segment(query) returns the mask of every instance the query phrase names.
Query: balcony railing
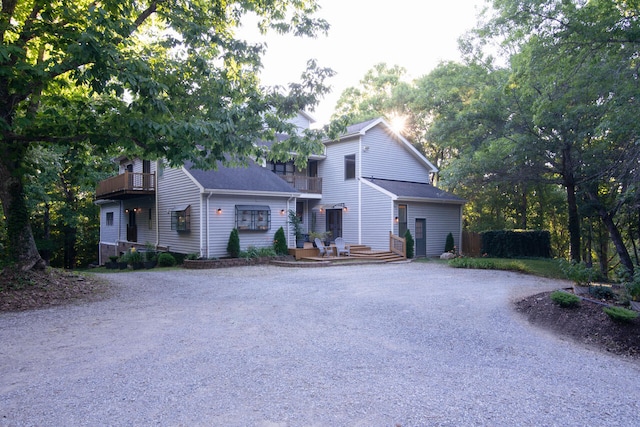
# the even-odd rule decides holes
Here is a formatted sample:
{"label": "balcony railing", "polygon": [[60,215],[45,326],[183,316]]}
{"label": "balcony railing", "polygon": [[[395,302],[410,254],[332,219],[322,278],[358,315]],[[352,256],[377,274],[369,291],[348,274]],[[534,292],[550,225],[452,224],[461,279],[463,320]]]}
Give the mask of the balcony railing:
{"label": "balcony railing", "polygon": [[310,177],[299,175],[278,175],[283,179],[291,185],[297,190],[304,193],[322,194],[322,178],[316,177]]}
{"label": "balcony railing", "polygon": [[109,178],[99,183],[96,190],[96,199],[122,199],[147,195],[151,195],[155,194],[155,173],[136,173],[126,171],[125,173]]}

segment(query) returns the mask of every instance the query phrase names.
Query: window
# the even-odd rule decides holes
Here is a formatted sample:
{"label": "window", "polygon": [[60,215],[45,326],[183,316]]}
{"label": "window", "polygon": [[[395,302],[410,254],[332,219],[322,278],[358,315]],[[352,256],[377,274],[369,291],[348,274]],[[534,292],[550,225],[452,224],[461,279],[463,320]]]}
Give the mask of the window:
{"label": "window", "polygon": [[300,222],[303,223],[304,223],[304,202],[297,201],[296,204],[296,216],[300,218]]}
{"label": "window", "polygon": [[400,204],[402,205],[398,205],[398,236],[403,237],[404,237],[405,234],[407,230],[407,205]]}
{"label": "window", "polygon": [[171,212],[171,230],[182,232],[190,232],[190,205],[176,208]]}
{"label": "window", "polygon": [[271,171],[279,175],[293,175],[295,171],[294,163],[292,161],[288,162],[279,162],[269,163],[269,168],[270,166]]}
{"label": "window", "polygon": [[236,228],[240,231],[266,231],[270,229],[271,221],[271,211],[269,206],[253,205],[235,205],[236,213]]}
{"label": "window", "polygon": [[351,179],[355,179],[356,175],[356,163],[355,154],[350,154],[352,155],[346,155],[344,159],[345,180]]}
{"label": "window", "polygon": [[106,215],[106,225],[109,226],[113,226],[114,224],[114,213],[112,212],[107,212]]}

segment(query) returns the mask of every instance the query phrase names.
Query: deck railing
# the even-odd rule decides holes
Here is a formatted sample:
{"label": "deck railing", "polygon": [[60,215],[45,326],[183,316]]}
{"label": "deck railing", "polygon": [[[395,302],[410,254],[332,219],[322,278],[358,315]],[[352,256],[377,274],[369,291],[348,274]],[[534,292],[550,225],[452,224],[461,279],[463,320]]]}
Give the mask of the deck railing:
{"label": "deck railing", "polygon": [[143,192],[151,192],[155,191],[155,173],[137,173],[126,171],[124,173],[99,182],[96,191],[96,197],[100,197],[105,195],[129,191],[134,192],[138,191]]}
{"label": "deck railing", "polygon": [[389,232],[389,250],[394,253],[401,256],[406,259],[407,258],[406,251],[406,239],[395,235],[391,232]]}
{"label": "deck railing", "polygon": [[278,175],[283,179],[291,185],[297,190],[306,193],[322,194],[322,178],[318,177],[310,177],[299,175]]}

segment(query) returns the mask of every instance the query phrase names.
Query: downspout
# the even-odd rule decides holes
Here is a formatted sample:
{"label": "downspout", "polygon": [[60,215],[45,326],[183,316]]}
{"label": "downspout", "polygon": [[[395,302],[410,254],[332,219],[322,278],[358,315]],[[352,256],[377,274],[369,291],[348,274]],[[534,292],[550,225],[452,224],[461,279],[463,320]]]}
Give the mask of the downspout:
{"label": "downspout", "polygon": [[207,228],[206,243],[206,255],[207,259],[210,258],[210,216],[211,218],[210,211],[210,198],[212,195],[212,193],[209,193],[207,197],[206,205],[207,211],[207,219],[206,224],[207,222],[206,230]]}
{"label": "downspout", "polygon": [[156,159],[156,168],[154,180],[155,180],[155,224],[156,236],[155,249],[157,249],[160,243],[159,238],[160,238],[159,227],[159,206],[158,202],[159,190],[159,179],[158,181],[159,173],[158,175],[159,167],[159,163]]}
{"label": "downspout", "polygon": [[362,239],[362,184],[361,180],[362,172],[362,157],[363,153],[362,146],[362,135],[359,138],[358,152],[359,150],[358,161],[358,173],[357,177],[358,185],[358,204],[357,208],[358,214],[358,244],[363,244]]}
{"label": "downspout", "polygon": [[204,193],[201,193],[200,208],[200,248],[199,253],[200,251],[200,256],[201,258],[204,254],[204,236],[203,229],[205,228],[204,213],[204,207],[205,203],[203,203],[204,199]]}

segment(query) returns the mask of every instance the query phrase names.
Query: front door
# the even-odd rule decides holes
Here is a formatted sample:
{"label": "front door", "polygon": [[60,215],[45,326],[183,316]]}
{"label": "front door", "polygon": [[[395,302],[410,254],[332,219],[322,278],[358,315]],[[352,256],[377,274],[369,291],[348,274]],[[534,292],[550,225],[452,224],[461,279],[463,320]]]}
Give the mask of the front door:
{"label": "front door", "polygon": [[127,227],[127,241],[132,242],[137,242],[137,233],[136,214],[135,209],[129,209],[129,211],[128,215],[129,219]]}
{"label": "front door", "polygon": [[331,232],[330,240],[334,240],[338,237],[342,237],[342,209],[326,209],[326,230]]}
{"label": "front door", "polygon": [[426,257],[426,219],[415,219],[415,235],[416,233],[415,242],[416,247],[415,252],[416,257]]}

